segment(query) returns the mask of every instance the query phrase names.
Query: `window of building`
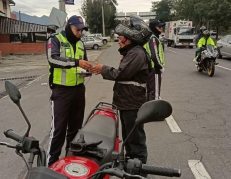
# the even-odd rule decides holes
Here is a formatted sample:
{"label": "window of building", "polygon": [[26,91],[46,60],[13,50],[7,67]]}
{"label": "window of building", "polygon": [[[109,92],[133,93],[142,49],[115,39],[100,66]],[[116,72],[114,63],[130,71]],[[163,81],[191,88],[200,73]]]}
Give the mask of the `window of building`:
{"label": "window of building", "polygon": [[7,9],[7,4],[6,0],[2,0],[3,5],[3,9]]}

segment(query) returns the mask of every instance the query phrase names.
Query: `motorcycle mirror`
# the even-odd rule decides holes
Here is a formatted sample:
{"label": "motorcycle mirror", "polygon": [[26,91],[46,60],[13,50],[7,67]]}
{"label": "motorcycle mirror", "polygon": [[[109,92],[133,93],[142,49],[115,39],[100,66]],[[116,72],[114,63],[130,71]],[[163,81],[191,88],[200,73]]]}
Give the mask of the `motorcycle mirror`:
{"label": "motorcycle mirror", "polygon": [[137,115],[136,124],[139,125],[141,125],[150,122],[158,121],[164,119],[168,117],[172,114],[172,107],[170,103],[166,101],[162,100],[152,100],[154,101],[150,101],[143,104],[139,110]]}
{"label": "motorcycle mirror", "polygon": [[[168,117],[172,114],[172,107],[170,103],[166,101],[162,100],[154,100],[145,103],[141,106],[138,112],[136,121],[134,126],[130,132],[127,137],[122,144],[121,148],[120,157],[121,159],[124,159],[124,149],[125,145],[135,129],[136,129],[137,126],[140,125],[150,122],[159,121],[164,119]],[[120,160],[122,161],[124,160]]]}
{"label": "motorcycle mirror", "polygon": [[15,85],[8,81],[5,82],[5,87],[6,91],[10,97],[11,100],[16,104],[18,104],[20,102],[21,96],[21,95],[18,89]]}
{"label": "motorcycle mirror", "polygon": [[21,106],[20,103],[21,95],[19,89],[12,83],[8,81],[5,82],[5,87],[6,91],[10,97],[13,102],[18,106],[20,110],[28,125],[28,127],[27,131],[24,136],[28,137],[31,126],[31,125]]}

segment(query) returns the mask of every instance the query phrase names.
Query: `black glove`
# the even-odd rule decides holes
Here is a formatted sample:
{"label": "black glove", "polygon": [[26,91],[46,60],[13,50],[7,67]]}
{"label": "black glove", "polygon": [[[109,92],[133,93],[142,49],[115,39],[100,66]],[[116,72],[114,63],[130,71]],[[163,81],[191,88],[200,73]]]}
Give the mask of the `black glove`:
{"label": "black glove", "polygon": [[97,147],[98,145],[102,143],[102,141],[93,142],[89,143],[86,143],[84,139],[84,135],[82,134],[81,133],[79,140],[78,138],[77,142],[71,142],[70,145],[70,149],[69,149],[70,151],[75,153],[79,155],[88,154],[92,155],[99,158],[103,158],[107,151],[106,149],[102,149]]}

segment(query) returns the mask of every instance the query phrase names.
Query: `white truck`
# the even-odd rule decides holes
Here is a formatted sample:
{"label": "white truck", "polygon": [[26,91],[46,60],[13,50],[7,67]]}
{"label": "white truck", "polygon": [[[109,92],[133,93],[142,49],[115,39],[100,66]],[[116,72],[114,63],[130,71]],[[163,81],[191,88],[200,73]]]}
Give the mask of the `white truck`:
{"label": "white truck", "polygon": [[195,29],[192,25],[192,21],[169,21],[171,22],[166,22],[165,33],[165,37],[167,40],[167,46],[173,46],[174,48],[178,46],[189,46],[187,47],[192,48],[196,45],[195,42],[196,36]]}

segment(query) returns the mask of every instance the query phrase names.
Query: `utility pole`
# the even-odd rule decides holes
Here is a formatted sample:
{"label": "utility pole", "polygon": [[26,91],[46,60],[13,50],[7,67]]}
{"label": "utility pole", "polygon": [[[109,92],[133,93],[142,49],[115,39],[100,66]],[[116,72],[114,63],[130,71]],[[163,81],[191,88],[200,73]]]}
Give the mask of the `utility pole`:
{"label": "utility pole", "polygon": [[[19,28],[20,30],[18,31],[21,31],[21,12],[19,10],[19,16],[20,24]],[[21,41],[22,43],[22,33],[20,33]]]}
{"label": "utility pole", "polygon": [[104,13],[103,0],[102,3],[102,20],[103,24],[102,22],[103,26],[103,37],[105,37],[105,26],[104,17]]}
{"label": "utility pole", "polygon": [[[66,1],[67,0],[59,0],[59,10],[65,12],[66,14],[66,7],[65,9]],[[63,26],[64,27],[59,27],[62,28],[64,28],[66,25],[66,20]]]}
{"label": "utility pole", "polygon": [[64,11],[62,12],[66,12],[65,5],[66,1],[64,0],[59,0],[59,10]]}

